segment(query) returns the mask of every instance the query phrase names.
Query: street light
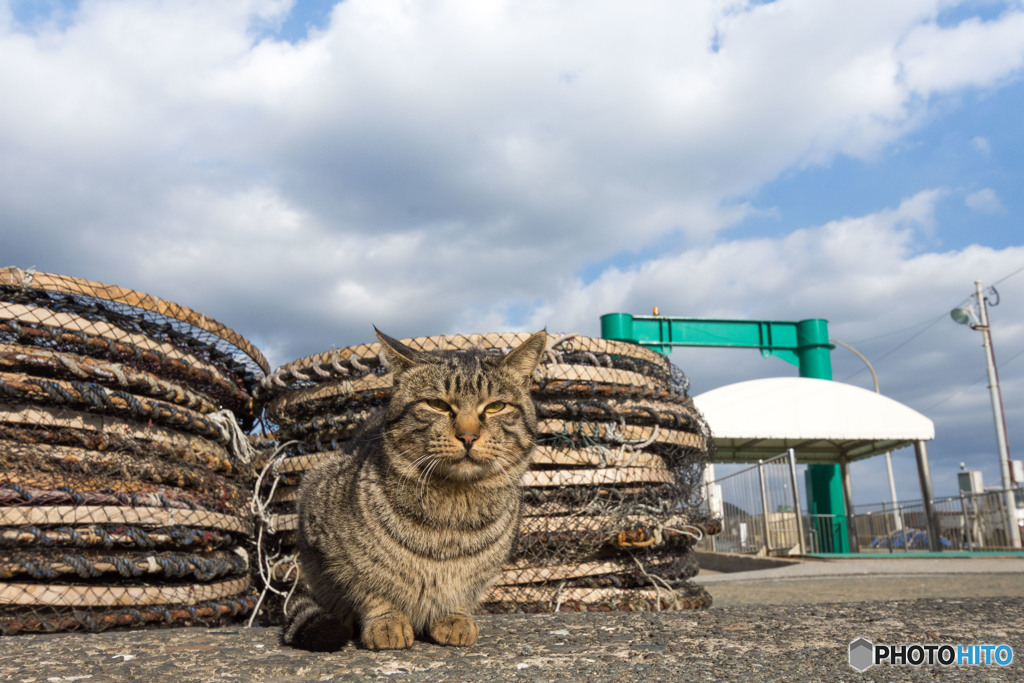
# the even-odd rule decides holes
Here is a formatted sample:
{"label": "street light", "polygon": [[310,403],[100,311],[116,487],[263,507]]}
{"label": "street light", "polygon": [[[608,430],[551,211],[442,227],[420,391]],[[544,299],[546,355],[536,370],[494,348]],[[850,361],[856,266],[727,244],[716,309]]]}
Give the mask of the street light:
{"label": "street light", "polygon": [[[1004,411],[995,360],[986,305],[989,300],[983,295],[981,281],[975,281],[976,292],[972,297],[975,302],[953,309],[950,314],[953,320],[959,324],[966,325],[983,333],[983,343],[986,353],[989,385],[995,425],[1005,503],[1007,532],[1012,547],[1021,549],[1021,541],[1016,519],[1016,507],[1012,485],[1009,450],[1006,435]],[[997,305],[999,301],[998,292],[993,288],[989,288],[996,298],[992,305]]]}
{"label": "street light", "polygon": [[953,320],[959,324],[964,325],[971,325],[971,327],[975,329],[976,320],[973,307],[969,305],[966,305],[953,309],[950,314]]}

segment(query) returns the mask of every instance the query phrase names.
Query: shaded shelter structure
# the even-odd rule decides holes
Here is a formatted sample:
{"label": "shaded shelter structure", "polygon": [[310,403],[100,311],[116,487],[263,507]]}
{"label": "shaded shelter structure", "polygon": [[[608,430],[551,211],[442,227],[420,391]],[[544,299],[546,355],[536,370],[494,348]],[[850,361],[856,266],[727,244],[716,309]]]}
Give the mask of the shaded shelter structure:
{"label": "shaded shelter structure", "polygon": [[[826,464],[839,465],[840,481],[830,484],[842,487],[847,519],[852,523],[853,513],[849,466],[851,462],[909,446],[914,446],[924,507],[928,523],[931,550],[939,550],[939,529],[935,513],[926,443],[935,437],[934,424],[929,418],[890,398],[859,387],[835,381],[802,377],[782,377],[747,381],[721,387],[694,397],[694,403],[706,419],[716,440],[717,452],[716,463],[748,463],[771,457],[791,448],[795,450],[797,462],[812,465]],[[821,494],[813,489],[817,483],[808,479],[808,507]],[[850,534],[851,543],[856,544],[855,535]]]}

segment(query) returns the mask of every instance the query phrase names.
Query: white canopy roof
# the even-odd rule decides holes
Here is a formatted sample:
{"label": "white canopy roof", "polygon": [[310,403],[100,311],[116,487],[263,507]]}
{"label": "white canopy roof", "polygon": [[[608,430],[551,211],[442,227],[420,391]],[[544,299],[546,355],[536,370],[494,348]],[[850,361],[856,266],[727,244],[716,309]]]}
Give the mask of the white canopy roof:
{"label": "white canopy roof", "polygon": [[934,423],[927,417],[892,399],[852,385],[826,380],[786,377],[753,380],[720,387],[695,397],[693,402],[706,418],[717,443],[717,462],[749,462],[779,454],[789,448],[794,448],[799,463],[837,463],[844,456],[853,461],[934,438]]}

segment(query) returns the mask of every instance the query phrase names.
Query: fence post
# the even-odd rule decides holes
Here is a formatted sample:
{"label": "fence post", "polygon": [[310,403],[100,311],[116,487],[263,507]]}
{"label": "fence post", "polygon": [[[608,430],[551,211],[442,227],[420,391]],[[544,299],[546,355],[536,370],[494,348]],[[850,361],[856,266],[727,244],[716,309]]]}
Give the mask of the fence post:
{"label": "fence post", "polygon": [[909,548],[907,528],[905,517],[904,518],[903,506],[901,503],[898,507],[901,524],[901,526],[903,533],[903,547],[905,552],[909,552]]}
{"label": "fence post", "polygon": [[959,492],[959,496],[961,505],[962,525],[962,549],[970,550],[972,546],[971,532],[969,520],[968,519],[965,498],[963,488]]}
{"label": "fence post", "polygon": [[763,469],[763,460],[758,460],[758,473],[760,485],[762,508],[764,525],[764,539],[766,555],[769,555],[772,549],[771,544],[769,524],[767,494]]}
{"label": "fence post", "polygon": [[891,534],[888,514],[886,510],[886,505],[884,501],[880,504],[882,505],[883,517],[885,527],[885,531],[889,553],[893,554],[893,544],[894,540]]}
{"label": "fence post", "polygon": [[799,551],[801,555],[805,555],[805,543],[798,485],[798,480],[796,474],[796,462],[794,449],[790,448],[788,451],[788,458],[791,487],[792,485],[793,505],[797,527]]}
{"label": "fence post", "polygon": [[[710,487],[713,482],[705,481],[705,502],[708,512],[709,520],[712,516],[711,501],[711,491]],[[712,552],[717,551],[716,542],[716,535],[711,535],[710,538]],[[721,521],[723,530],[724,530],[726,522],[724,515]]]}
{"label": "fence post", "polygon": [[970,493],[974,521],[978,523],[980,531],[981,541],[981,545],[987,547],[992,534],[989,529],[989,520],[987,500],[983,497],[981,506],[979,506],[978,498],[978,494]]}

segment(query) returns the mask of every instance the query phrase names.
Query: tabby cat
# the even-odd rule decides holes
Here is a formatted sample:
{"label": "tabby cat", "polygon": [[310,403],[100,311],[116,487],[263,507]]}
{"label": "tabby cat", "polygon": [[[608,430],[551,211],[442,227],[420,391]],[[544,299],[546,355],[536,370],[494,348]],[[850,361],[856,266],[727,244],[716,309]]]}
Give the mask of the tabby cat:
{"label": "tabby cat", "polygon": [[416,637],[426,635],[439,644],[467,646],[476,642],[479,630],[471,614],[508,557],[517,527],[520,501],[519,481],[527,467],[536,435],[536,416],[528,389],[546,344],[546,332],[537,332],[504,357],[486,352],[419,352],[376,330],[393,374],[393,393],[384,414],[348,452],[328,459],[307,473],[299,493],[299,559],[304,587],[292,602],[281,638],[284,644],[314,650],[335,650],[358,633],[363,645],[372,650],[409,648]]}

